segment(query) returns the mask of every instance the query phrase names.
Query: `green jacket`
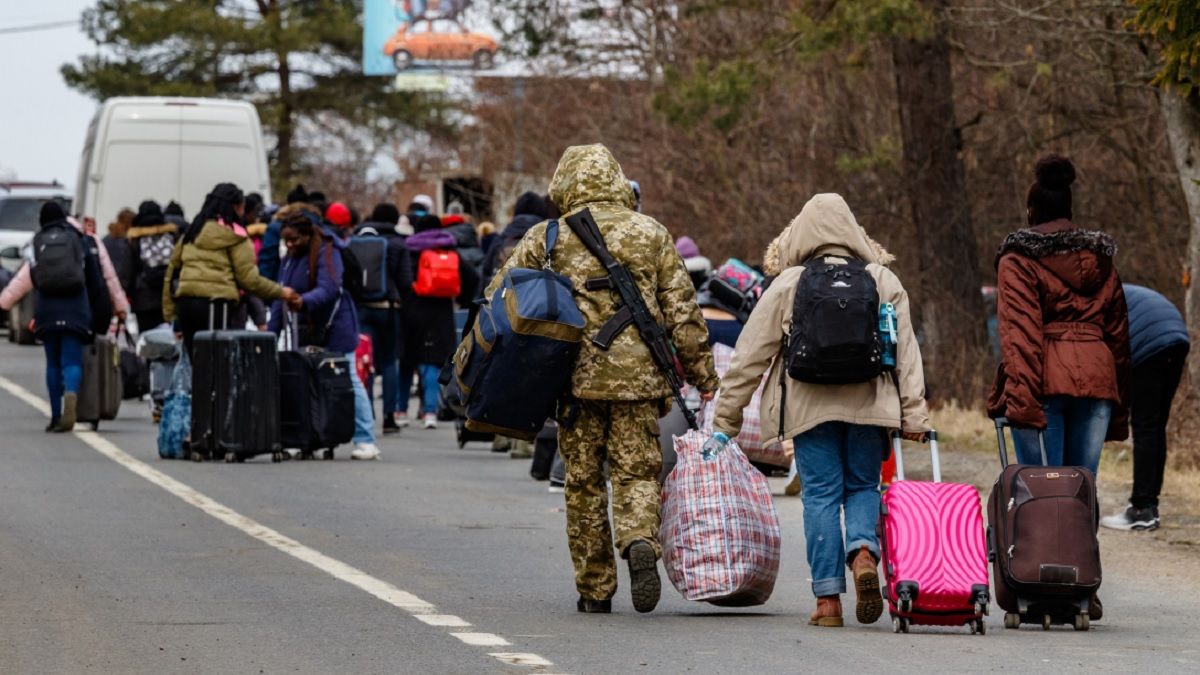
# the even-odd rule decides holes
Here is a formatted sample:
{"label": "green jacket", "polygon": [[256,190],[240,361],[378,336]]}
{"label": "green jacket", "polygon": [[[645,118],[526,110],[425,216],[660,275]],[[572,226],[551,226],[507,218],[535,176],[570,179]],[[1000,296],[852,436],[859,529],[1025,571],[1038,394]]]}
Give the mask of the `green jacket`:
{"label": "green jacket", "polygon": [[[175,318],[174,298],[191,297],[210,299],[239,300],[239,288],[262,298],[272,300],[282,298],[282,287],[259,275],[252,243],[245,234],[214,221],[208,221],[192,243],[179,242],[175,247],[166,273],[167,282],[163,289],[163,312],[165,320],[171,323]],[[179,270],[179,284],[173,296],[171,288],[176,270]]]}
{"label": "green jacket", "polygon": [[[632,210],[634,194],[617,161],[602,144],[567,148],[550,184],[550,196],[567,216],[588,207],[614,257],[629,268],[651,313],[665,327],[676,348],[689,382],[705,392],[715,392],[719,383],[708,344],[707,327],[696,302],[694,286],[667,230],[655,220]],[[576,300],[586,320],[584,344],[573,376],[573,396],[584,400],[646,400],[670,396],[668,384],[654,366],[650,352],[633,325],[621,332],[606,352],[590,341],[619,308],[619,296],[612,290],[586,291],[585,281],[606,276],[604,268],[569,229],[563,218],[550,265],[555,271],[570,278],[574,286]],[[491,297],[511,267],[541,269],[545,258],[545,223],[539,223],[525,235],[501,271],[497,273],[484,297]]]}

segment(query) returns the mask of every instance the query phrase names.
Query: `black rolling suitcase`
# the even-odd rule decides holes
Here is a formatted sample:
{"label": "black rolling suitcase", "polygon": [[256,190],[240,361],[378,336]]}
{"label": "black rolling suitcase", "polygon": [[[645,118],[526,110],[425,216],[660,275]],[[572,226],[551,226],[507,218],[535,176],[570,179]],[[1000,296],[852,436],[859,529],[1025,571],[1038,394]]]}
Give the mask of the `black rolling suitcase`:
{"label": "black rolling suitcase", "polygon": [[300,459],[312,459],[316,450],[323,450],[322,457],[327,460],[334,460],[334,449],[338,446],[352,441],[355,433],[355,398],[352,378],[357,376],[353,365],[344,355],[328,352],[316,347],[299,347],[298,315],[289,311],[286,315],[285,329],[283,333],[284,350],[279,354],[280,370],[279,385],[283,411],[281,417],[281,441],[284,448],[300,450]]}
{"label": "black rolling suitcase", "polygon": [[226,462],[240,462],[261,454],[271,454],[274,462],[282,459],[279,431],[280,425],[279,372],[275,334],[250,331],[203,331],[196,334],[194,340],[191,457],[194,461],[223,457]]}
{"label": "black rolling suitcase", "polygon": [[283,406],[281,421],[281,440],[283,447],[299,449],[303,459],[311,459],[317,450],[323,450],[323,459],[334,459],[334,447],[351,442],[355,431],[355,405],[351,363],[343,356],[318,350],[307,349],[302,351],[285,351],[280,353],[280,395]]}

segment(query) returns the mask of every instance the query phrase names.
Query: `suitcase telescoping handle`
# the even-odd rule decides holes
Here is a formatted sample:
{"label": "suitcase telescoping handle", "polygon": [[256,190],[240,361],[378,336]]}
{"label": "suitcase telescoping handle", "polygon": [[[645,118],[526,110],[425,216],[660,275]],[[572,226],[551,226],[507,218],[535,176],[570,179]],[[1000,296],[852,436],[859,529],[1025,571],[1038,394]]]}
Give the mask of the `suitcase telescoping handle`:
{"label": "suitcase telescoping handle", "polygon": [[[935,429],[924,433],[924,439],[929,442],[932,462],[933,482],[941,482],[940,458],[938,444],[938,435]],[[896,458],[896,480],[905,480],[905,476],[902,452],[902,438],[899,431],[893,431],[891,435],[892,440],[893,452]]]}
{"label": "suitcase telescoping handle", "polygon": [[[999,452],[1002,469],[1008,467],[1009,461],[1006,441],[1004,431],[1004,427],[1012,427],[1006,417],[999,417],[994,420],[997,436]],[[1038,440],[1041,457],[1042,465],[1049,466],[1043,431],[1039,430],[1038,435]]]}

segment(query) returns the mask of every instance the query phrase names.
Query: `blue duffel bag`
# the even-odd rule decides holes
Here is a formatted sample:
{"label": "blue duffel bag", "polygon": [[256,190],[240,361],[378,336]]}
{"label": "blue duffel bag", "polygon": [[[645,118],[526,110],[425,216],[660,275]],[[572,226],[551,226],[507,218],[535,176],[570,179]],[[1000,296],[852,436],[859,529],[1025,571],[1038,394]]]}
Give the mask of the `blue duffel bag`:
{"label": "blue duffel bag", "polygon": [[493,297],[481,305],[474,325],[464,337],[454,356],[454,378],[450,390],[464,408],[469,430],[533,441],[548,419],[555,415],[557,404],[569,387],[575,363],[582,344],[585,321],[574,300],[571,280],[552,271],[549,263],[559,230],[557,221],[550,221],[546,231],[546,265],[541,270],[510,268]]}

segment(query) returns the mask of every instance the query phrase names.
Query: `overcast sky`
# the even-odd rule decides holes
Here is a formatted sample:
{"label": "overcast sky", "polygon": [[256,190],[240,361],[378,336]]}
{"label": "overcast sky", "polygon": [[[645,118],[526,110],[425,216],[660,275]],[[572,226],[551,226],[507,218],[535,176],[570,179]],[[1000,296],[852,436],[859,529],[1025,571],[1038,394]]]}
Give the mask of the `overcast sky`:
{"label": "overcast sky", "polygon": [[[70,188],[74,188],[80,153],[87,126],[96,108],[96,103],[66,86],[59,72],[62,64],[76,61],[79,55],[94,52],[94,46],[76,26],[21,33],[0,33],[0,88],[5,94],[0,105],[0,176],[15,174],[17,178],[33,180],[57,179]],[[1,0],[0,5],[0,31],[29,25],[78,19],[83,10],[92,4],[92,0]]]}

